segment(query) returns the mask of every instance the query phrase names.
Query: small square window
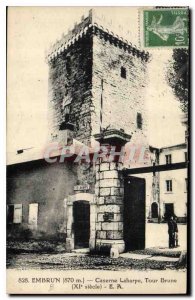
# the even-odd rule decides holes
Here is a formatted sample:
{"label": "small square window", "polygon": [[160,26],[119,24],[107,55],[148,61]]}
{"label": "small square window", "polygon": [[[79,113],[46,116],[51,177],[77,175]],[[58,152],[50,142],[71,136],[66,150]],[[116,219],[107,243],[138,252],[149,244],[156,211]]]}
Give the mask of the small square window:
{"label": "small square window", "polygon": [[126,79],[126,68],[122,67],[121,68],[121,77]]}

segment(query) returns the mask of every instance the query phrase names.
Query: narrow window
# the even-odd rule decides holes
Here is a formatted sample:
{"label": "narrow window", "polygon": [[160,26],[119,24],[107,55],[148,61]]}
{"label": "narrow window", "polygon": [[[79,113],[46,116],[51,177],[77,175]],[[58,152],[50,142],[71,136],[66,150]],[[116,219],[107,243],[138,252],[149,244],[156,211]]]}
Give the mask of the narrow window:
{"label": "narrow window", "polygon": [[188,141],[188,132],[189,131],[185,130],[185,143],[189,142]]}
{"label": "narrow window", "polygon": [[7,208],[7,220],[8,224],[12,224],[13,223],[14,215],[14,205],[8,205]]}
{"label": "narrow window", "polygon": [[8,204],[7,219],[8,223],[10,224],[15,223],[13,224],[18,224],[22,223],[22,204],[10,204],[9,206]]}
{"label": "narrow window", "polygon": [[29,216],[28,220],[29,226],[31,229],[35,229],[37,228],[38,214],[38,203],[33,203],[29,204]]}
{"label": "narrow window", "polygon": [[151,212],[152,218],[158,218],[158,204],[155,202],[153,202],[151,206]]}
{"label": "narrow window", "polygon": [[70,56],[67,56],[66,59],[66,67],[67,75],[70,76],[71,74],[71,61]]}
{"label": "narrow window", "polygon": [[141,113],[137,113],[137,127],[138,129],[142,129],[142,114]]}
{"label": "narrow window", "polygon": [[187,152],[184,152],[185,162],[189,161],[188,160],[188,156]]}
{"label": "narrow window", "polygon": [[171,164],[172,162],[172,155],[170,154],[166,155],[165,154],[166,164]]}
{"label": "narrow window", "polygon": [[188,192],[188,178],[185,178],[185,192]]}
{"label": "narrow window", "polygon": [[168,192],[172,192],[172,180],[166,180],[166,191]]}
{"label": "narrow window", "polygon": [[121,77],[126,79],[126,68],[122,67],[121,68]]}
{"label": "narrow window", "polygon": [[13,223],[22,223],[22,204],[15,204],[14,207],[14,216]]}

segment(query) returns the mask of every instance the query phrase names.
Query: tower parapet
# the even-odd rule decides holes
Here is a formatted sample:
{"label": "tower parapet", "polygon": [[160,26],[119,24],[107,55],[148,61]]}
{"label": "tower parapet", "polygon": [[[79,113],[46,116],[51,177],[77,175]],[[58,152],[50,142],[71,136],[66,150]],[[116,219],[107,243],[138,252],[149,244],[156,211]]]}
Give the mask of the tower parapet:
{"label": "tower parapet", "polygon": [[63,34],[60,40],[57,40],[51,47],[47,53],[46,58],[48,62],[49,62],[68,49],[72,45],[73,45],[84,36],[89,33],[95,34],[100,36],[111,43],[112,43],[117,47],[123,48],[126,51],[140,58],[145,61],[148,61],[149,57],[149,53],[140,49],[134,45],[130,42],[129,31],[125,32],[125,38],[117,34],[117,29],[124,34],[124,30],[121,25],[117,26],[118,28],[113,24],[112,20],[106,21],[105,15],[98,14],[95,9],[90,9],[88,16],[82,16],[79,24],[75,23],[73,29],[69,30],[67,34]]}

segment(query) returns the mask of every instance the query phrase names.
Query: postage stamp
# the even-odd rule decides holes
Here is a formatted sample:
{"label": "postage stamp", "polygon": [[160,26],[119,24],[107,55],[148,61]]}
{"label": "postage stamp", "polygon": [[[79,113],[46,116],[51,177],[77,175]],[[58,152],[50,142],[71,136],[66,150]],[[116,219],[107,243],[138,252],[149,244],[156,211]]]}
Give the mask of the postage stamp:
{"label": "postage stamp", "polygon": [[168,9],[163,9],[143,10],[143,22],[144,44],[145,47],[184,47],[188,46],[189,40],[189,10],[186,8],[177,9],[179,8],[172,8]]}

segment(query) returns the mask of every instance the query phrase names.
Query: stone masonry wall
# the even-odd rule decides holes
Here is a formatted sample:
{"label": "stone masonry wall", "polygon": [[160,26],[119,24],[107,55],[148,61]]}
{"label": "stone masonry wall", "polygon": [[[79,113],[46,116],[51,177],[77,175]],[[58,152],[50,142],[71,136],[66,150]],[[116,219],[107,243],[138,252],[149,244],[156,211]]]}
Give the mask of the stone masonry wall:
{"label": "stone masonry wall", "polygon": [[49,140],[55,140],[59,141],[60,132],[59,129],[66,120],[65,114],[70,111],[69,121],[75,125],[74,134],[74,138],[86,144],[88,143],[91,133],[91,117],[90,113],[91,101],[92,73],[92,39],[91,34],[86,33],[77,41],[76,41],[61,53],[59,54],[49,62],[49,112],[48,116],[49,122],[50,134]]}
{"label": "stone masonry wall", "polygon": [[118,162],[105,162],[103,161],[96,164],[96,181],[95,190],[97,198],[97,202],[96,233],[96,251],[100,251],[109,252],[109,251],[113,244],[117,245],[119,252],[124,252],[123,231],[123,211],[124,207],[123,204],[124,188],[123,179],[119,172],[122,164]]}
{"label": "stone masonry wall", "polygon": [[[100,107],[101,92],[103,99],[103,128],[107,127],[120,129],[121,128],[128,134],[132,134],[131,143],[143,143],[146,141],[147,121],[144,93],[147,82],[147,78],[146,67],[147,63],[135,54],[130,53],[118,44],[117,46],[111,39],[106,39],[100,34],[95,34],[93,40],[93,75],[92,84],[93,88],[92,92],[93,96],[93,101],[95,108],[92,117],[92,134],[99,133]],[[137,113],[141,113],[143,122],[142,130],[137,128],[136,118],[137,120]],[[126,79],[121,77],[121,67],[126,68]],[[103,92],[101,86],[101,81],[103,78]]]}
{"label": "stone masonry wall", "polygon": [[[147,146],[147,118],[146,114],[144,93],[147,82],[146,67],[146,61],[139,56],[139,51],[131,52],[127,51],[121,46],[119,41],[113,40],[97,29],[93,39],[93,66],[92,89],[94,108],[92,112],[92,135],[100,132],[100,111],[102,110],[102,128],[117,129],[122,129],[126,133],[132,136],[130,143],[134,144]],[[109,252],[112,247],[117,247],[119,252],[123,252],[125,249],[123,225],[124,195],[124,183],[120,171],[123,167],[122,163],[116,162],[107,163],[103,161],[96,165],[96,178],[95,191],[97,198],[96,237],[96,250]],[[137,125],[137,113],[141,113],[142,117],[142,127],[140,130]],[[126,69],[126,78],[121,77],[121,67]],[[101,98],[103,101],[103,109],[101,106]]]}

